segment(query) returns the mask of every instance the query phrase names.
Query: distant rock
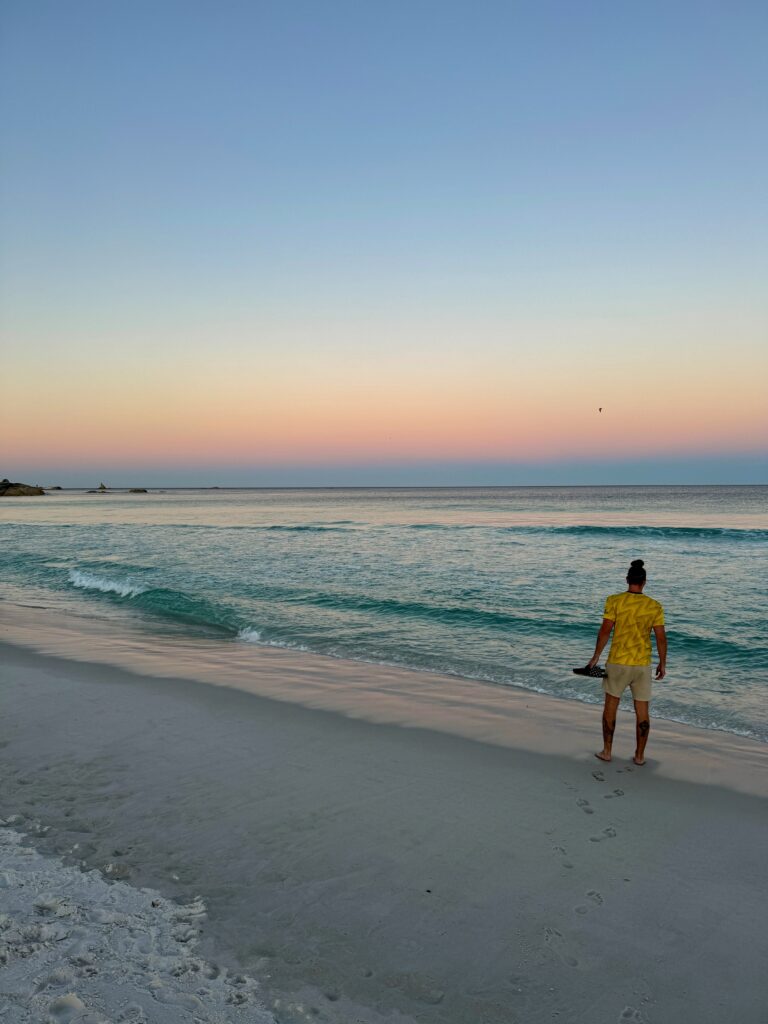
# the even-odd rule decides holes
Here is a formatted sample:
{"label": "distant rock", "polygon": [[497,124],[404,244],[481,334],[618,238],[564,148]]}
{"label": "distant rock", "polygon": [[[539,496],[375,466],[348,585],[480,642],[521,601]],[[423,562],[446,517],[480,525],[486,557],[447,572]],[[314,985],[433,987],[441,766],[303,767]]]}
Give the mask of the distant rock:
{"label": "distant rock", "polygon": [[108,490],[107,485],[106,485],[102,482],[101,482],[98,487],[98,491],[104,491]]}
{"label": "distant rock", "polygon": [[63,489],[61,485],[53,485],[48,488],[48,490],[56,490],[58,491]]}
{"label": "distant rock", "polygon": [[148,490],[145,488],[130,488],[128,493],[148,493]]}
{"label": "distant rock", "polygon": [[5,478],[0,482],[0,496],[31,496],[44,495],[45,491],[40,487],[17,482],[12,482]]}

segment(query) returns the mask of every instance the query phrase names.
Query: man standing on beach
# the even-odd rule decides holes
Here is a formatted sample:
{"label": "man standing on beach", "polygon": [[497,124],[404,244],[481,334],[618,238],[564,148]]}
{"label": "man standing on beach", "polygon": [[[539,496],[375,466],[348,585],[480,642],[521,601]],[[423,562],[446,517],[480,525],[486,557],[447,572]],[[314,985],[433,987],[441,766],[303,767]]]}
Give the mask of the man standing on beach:
{"label": "man standing on beach", "polygon": [[588,669],[596,666],[612,632],[613,638],[606,666],[606,674],[603,684],[605,699],[602,721],[604,748],[595,755],[603,761],[610,761],[617,714],[621,696],[627,686],[631,688],[636,715],[636,748],[633,760],[637,766],[645,764],[644,753],[650,728],[649,709],[652,688],[650,631],[654,631],[659,659],[655,675],[656,680],[663,680],[666,670],[667,645],[663,609],[660,603],[642,594],[646,581],[644,562],[640,559],[632,561],[626,580],[629,588],[626,592],[609,596],[606,601],[603,621],[599,631],[593,657],[588,664]]}

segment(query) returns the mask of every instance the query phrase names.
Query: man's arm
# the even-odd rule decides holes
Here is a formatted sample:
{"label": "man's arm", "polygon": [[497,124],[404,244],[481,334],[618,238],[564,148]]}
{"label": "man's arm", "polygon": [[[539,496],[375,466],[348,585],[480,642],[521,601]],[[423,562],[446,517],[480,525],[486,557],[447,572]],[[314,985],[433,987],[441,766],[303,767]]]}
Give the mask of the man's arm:
{"label": "man's arm", "polygon": [[594,654],[587,666],[591,667],[595,666],[598,662],[601,654],[607,643],[614,625],[614,620],[604,618],[598,633]]}
{"label": "man's arm", "polygon": [[657,651],[659,659],[655,675],[657,680],[663,679],[666,673],[667,643],[667,639],[664,625],[654,626],[653,629],[655,635]]}

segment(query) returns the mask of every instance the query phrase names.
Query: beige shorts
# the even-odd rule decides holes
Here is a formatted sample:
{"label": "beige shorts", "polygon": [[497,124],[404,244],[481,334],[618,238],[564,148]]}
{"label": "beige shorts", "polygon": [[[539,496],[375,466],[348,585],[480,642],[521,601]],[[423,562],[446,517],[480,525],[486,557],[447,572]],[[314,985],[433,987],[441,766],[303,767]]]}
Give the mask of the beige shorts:
{"label": "beige shorts", "polygon": [[604,692],[620,699],[627,686],[631,688],[633,699],[637,701],[651,701],[652,685],[651,665],[639,665],[641,666],[606,663],[606,670],[607,674],[603,681]]}

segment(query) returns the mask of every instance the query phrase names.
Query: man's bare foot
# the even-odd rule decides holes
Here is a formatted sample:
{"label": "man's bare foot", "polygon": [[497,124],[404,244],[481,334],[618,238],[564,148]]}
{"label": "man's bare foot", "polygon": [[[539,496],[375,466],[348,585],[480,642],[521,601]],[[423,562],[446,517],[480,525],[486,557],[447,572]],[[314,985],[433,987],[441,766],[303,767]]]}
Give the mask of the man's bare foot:
{"label": "man's bare foot", "polygon": [[633,758],[633,763],[638,766],[642,766],[646,763],[644,758],[639,758],[636,754]]}
{"label": "man's bare foot", "polygon": [[601,760],[606,762],[610,762],[612,758],[611,754],[604,751],[600,751],[595,753],[595,757]]}

